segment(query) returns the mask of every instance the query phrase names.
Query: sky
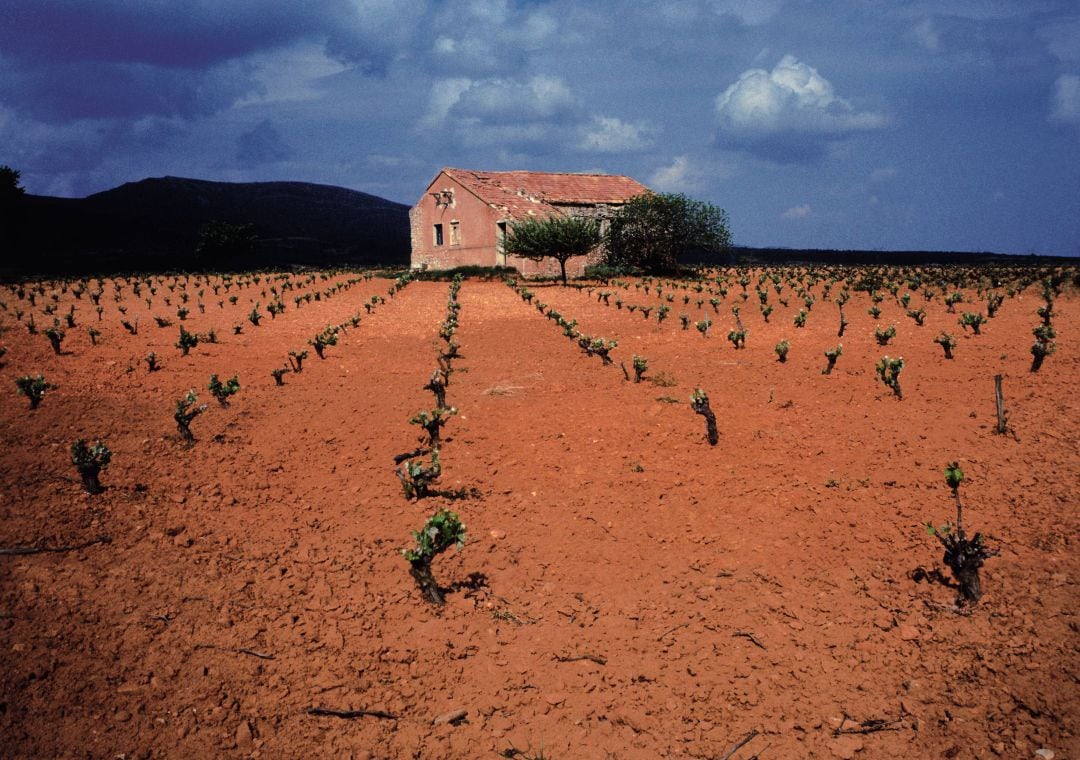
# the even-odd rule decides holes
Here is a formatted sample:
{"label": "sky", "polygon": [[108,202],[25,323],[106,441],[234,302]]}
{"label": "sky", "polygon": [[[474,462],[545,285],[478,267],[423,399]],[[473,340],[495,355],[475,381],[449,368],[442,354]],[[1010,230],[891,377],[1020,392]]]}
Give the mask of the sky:
{"label": "sky", "polygon": [[227,181],[295,180],[339,185],[413,205],[442,166],[628,174],[656,191],[684,193],[727,209],[736,245],[904,250],[965,250],[1080,256],[1080,1],[1062,0],[402,0],[0,0],[0,163],[19,169],[30,193],[79,197],[150,176],[168,175]]}

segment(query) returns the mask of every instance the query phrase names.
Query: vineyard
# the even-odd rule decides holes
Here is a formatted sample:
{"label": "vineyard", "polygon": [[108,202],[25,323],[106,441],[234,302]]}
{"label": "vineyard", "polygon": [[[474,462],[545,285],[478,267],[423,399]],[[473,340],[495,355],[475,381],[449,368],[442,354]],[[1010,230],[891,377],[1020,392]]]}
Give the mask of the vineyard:
{"label": "vineyard", "polygon": [[1077,757],[1080,753],[1080,620],[1077,615],[1080,466],[1080,402],[1070,381],[1080,373],[1080,277],[1075,268],[986,267],[714,269],[698,279],[627,278],[559,284],[511,278],[420,280],[405,272],[348,271],[138,276],[0,284],[0,652],[0,744],[8,757],[703,758]]}

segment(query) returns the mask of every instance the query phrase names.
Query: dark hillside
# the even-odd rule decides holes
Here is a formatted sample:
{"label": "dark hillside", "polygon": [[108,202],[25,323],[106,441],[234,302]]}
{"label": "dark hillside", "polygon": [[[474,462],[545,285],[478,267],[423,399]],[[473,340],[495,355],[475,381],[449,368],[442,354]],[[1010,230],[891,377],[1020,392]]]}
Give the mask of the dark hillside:
{"label": "dark hillside", "polygon": [[245,268],[294,265],[336,265],[407,264],[409,253],[408,206],[340,187],[295,182],[227,183],[170,177],[133,182],[81,199],[27,196],[20,217],[18,255],[4,257],[3,267],[10,273],[186,269],[204,265],[193,258],[199,231],[210,220],[253,225],[258,241],[255,254],[244,259],[205,263],[208,267]]}

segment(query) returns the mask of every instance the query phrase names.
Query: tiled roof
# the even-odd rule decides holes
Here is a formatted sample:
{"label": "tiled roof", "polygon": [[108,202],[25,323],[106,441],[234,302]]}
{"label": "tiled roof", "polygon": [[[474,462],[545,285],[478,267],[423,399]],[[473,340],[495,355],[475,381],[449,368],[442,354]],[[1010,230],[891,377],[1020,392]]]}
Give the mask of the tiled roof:
{"label": "tiled roof", "polygon": [[649,191],[647,187],[628,177],[619,175],[556,173],[521,171],[490,172],[445,168],[444,172],[489,205],[503,209],[512,216],[519,217],[560,213],[559,205],[621,204],[630,198]]}

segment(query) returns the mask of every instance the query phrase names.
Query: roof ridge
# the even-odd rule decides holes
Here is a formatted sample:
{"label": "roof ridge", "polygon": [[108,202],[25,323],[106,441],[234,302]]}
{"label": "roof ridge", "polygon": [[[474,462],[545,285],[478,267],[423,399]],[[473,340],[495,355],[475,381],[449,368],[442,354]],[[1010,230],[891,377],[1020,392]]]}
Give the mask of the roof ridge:
{"label": "roof ridge", "polygon": [[513,170],[492,170],[466,169],[451,167],[444,167],[441,171],[448,172],[460,172],[472,174],[494,175],[503,174],[524,174],[547,175],[572,176],[618,177],[632,179],[629,175],[621,174],[612,174],[597,172],[542,171],[536,170],[517,169]]}
{"label": "roof ridge", "polygon": [[500,208],[514,217],[524,214],[532,215],[538,211],[553,213],[561,206],[569,204],[620,204],[642,192],[648,192],[648,188],[630,176],[597,173],[551,172],[520,170],[486,172],[479,170],[444,167],[440,173],[457,182],[466,191],[484,203],[494,208]]}

